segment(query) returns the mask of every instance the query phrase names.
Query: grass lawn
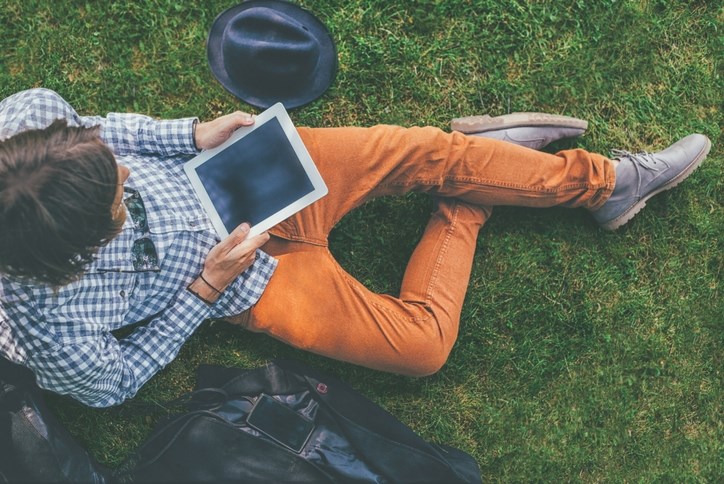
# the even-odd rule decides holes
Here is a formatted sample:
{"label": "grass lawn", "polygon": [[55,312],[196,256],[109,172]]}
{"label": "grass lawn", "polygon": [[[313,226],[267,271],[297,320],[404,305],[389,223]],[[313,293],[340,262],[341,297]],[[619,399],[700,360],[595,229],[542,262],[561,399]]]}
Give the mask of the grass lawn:
{"label": "grass lawn", "polygon": [[[548,150],[575,147],[606,153],[612,148],[657,150],[694,131],[708,135],[714,145],[707,161],[678,189],[656,197],[639,216],[617,233],[603,232],[583,210],[499,208],[481,233],[457,343],[446,366],[433,377],[414,379],[368,370],[300,352],[264,336],[244,333],[221,322],[208,322],[186,343],[178,359],[141,389],[137,401],[166,401],[193,387],[195,367],[201,362],[254,367],[278,357],[296,358],[333,373],[361,390],[427,439],[459,447],[475,456],[487,481],[605,481],[722,482],[723,464],[722,373],[724,305],[721,292],[724,246],[721,137],[723,12],[720,2],[671,0],[425,0],[312,0],[301,2],[325,21],[338,45],[340,67],[335,84],[321,99],[291,113],[296,124],[314,126],[394,124],[448,127],[450,118],[462,115],[544,110],[588,119],[586,135]],[[210,74],[205,55],[205,36],[215,16],[234,2],[153,0],[103,2],[3,0],[0,10],[0,98],[30,87],[54,88],[83,114],[132,111],[162,117],[198,116],[204,120],[237,109],[254,111],[223,90]],[[346,217],[331,235],[331,248],[346,269],[375,291],[396,293],[408,258],[432,207],[425,196],[375,200]],[[50,396],[50,403],[73,434],[102,462],[114,467],[147,436],[156,417],[133,415],[125,406],[102,410],[85,408],[68,399]]]}

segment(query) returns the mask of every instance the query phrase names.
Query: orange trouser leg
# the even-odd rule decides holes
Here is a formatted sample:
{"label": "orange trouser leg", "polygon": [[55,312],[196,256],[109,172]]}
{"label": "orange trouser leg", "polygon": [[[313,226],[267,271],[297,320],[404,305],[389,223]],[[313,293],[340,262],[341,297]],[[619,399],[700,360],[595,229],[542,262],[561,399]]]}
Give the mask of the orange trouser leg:
{"label": "orange trouser leg", "polygon": [[[494,140],[446,133],[434,128],[405,128],[381,126],[370,128],[298,129],[328,186],[330,194],[269,231],[274,235],[264,249],[279,259],[279,265],[259,303],[239,319],[249,330],[264,332],[299,348],[373,368],[412,375],[433,373],[444,363],[457,335],[461,308],[467,288],[478,231],[495,205],[599,207],[609,196],[615,182],[612,164],[605,157],[576,149],[552,155]],[[399,297],[372,293],[344,271],[327,250],[327,236],[334,225],[351,209],[376,196],[400,194],[415,190],[441,197],[406,270]]]}
{"label": "orange trouser leg", "polygon": [[461,306],[467,287],[479,228],[487,218],[489,210],[460,202],[443,200],[431,218],[406,270],[399,298],[371,292],[342,269],[326,247],[275,240],[277,247],[281,247],[281,253],[272,248],[279,260],[278,268],[259,303],[252,309],[248,329],[267,333],[296,347],[334,358],[381,370],[410,375],[424,375],[436,372],[446,360],[457,336]]}

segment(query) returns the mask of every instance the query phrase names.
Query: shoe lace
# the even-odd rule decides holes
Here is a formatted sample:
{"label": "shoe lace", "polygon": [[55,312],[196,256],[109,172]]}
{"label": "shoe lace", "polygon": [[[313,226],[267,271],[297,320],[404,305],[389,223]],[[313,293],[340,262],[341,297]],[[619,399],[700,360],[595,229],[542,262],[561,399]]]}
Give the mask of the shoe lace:
{"label": "shoe lace", "polygon": [[613,149],[611,152],[612,158],[620,160],[627,158],[641,166],[648,169],[657,169],[656,165],[658,163],[653,153],[644,151],[636,153],[632,153],[625,150]]}

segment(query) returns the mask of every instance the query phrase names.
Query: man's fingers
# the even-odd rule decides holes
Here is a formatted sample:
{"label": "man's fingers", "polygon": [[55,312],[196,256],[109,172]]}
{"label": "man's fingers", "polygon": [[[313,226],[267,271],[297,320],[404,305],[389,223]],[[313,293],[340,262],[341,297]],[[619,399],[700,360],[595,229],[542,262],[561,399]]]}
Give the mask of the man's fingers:
{"label": "man's fingers", "polygon": [[228,121],[233,127],[235,129],[239,127],[252,125],[256,119],[250,114],[245,112],[240,111],[236,111],[228,116]]}
{"label": "man's fingers", "polygon": [[264,232],[262,233],[257,235],[251,238],[254,239],[254,243],[256,246],[258,248],[265,244],[270,238],[270,236],[268,232]]}
{"label": "man's fingers", "polygon": [[194,141],[199,149],[208,149],[216,147],[225,141],[233,134],[235,130],[243,126],[248,126],[254,124],[255,120],[255,116],[245,112],[237,111],[220,117],[208,122],[197,123]]}
{"label": "man's fingers", "polygon": [[254,236],[246,238],[242,243],[236,247],[244,247],[251,251],[261,247],[265,243],[269,240],[269,234],[266,232]]}
{"label": "man's fingers", "polygon": [[238,226],[225,238],[217,245],[224,248],[225,248],[227,252],[232,250],[246,239],[248,235],[250,228],[248,223],[244,222]]}
{"label": "man's fingers", "polygon": [[233,258],[242,258],[254,252],[269,240],[269,234],[266,232],[247,238],[238,244],[229,251],[229,256]]}
{"label": "man's fingers", "polygon": [[236,243],[240,242],[247,238],[250,230],[250,223],[245,222],[236,227],[235,230],[230,234],[230,238],[233,238]]}

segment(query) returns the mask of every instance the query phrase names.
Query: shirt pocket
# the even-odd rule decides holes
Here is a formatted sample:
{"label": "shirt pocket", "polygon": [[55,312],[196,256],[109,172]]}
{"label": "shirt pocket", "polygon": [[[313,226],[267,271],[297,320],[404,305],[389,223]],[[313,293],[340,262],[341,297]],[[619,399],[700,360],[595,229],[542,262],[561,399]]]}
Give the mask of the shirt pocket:
{"label": "shirt pocket", "polygon": [[178,215],[165,212],[161,213],[148,214],[149,229],[152,234],[165,234],[175,232],[184,231],[195,232],[204,230],[208,230],[211,226],[209,221],[205,214],[184,214]]}

